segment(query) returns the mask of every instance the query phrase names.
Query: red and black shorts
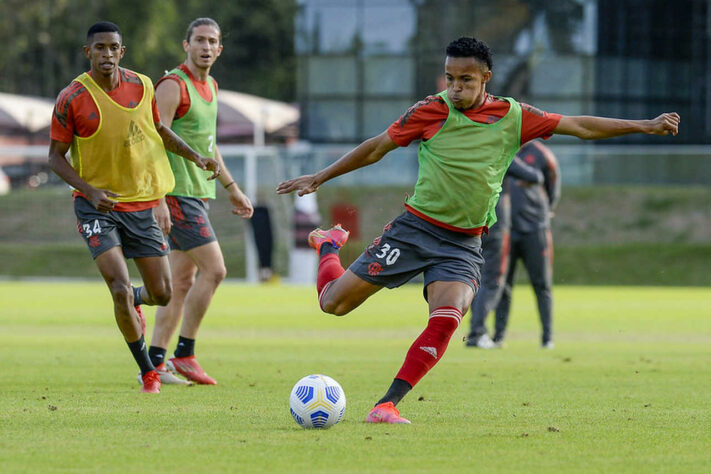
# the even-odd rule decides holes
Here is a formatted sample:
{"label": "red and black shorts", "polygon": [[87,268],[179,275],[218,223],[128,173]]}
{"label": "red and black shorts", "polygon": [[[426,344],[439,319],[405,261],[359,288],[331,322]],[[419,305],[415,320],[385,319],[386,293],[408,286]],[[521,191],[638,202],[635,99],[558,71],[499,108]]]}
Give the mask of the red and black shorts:
{"label": "red and black shorts", "polygon": [[169,247],[163,235],[154,218],[152,208],[139,211],[122,212],[112,211],[106,213],[98,211],[88,200],[81,196],[75,196],[74,201],[74,208],[79,231],[86,242],[93,258],[96,259],[99,255],[116,246],[122,247],[124,258],[137,258],[163,256],[169,254]]}
{"label": "red and black shorts", "polygon": [[480,269],[484,262],[481,250],[481,238],[439,227],[416,216],[409,212],[405,212],[386,225],[381,236],[376,238],[373,242],[348,269],[362,279],[375,285],[393,288],[403,285],[422,272],[424,276],[425,299],[427,285],[435,281],[458,281],[468,284],[476,294],[480,280]]}
{"label": "red and black shorts", "polygon": [[172,224],[168,239],[172,250],[187,251],[200,246],[216,241],[215,234],[208,217],[208,212],[209,206],[207,202],[198,198],[179,196],[169,196],[165,197],[170,213]]}

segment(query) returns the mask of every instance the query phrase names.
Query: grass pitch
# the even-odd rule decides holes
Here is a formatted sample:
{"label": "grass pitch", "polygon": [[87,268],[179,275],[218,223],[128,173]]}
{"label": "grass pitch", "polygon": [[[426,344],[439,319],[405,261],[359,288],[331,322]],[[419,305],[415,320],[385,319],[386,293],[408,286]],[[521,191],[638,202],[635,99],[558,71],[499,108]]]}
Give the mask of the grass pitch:
{"label": "grass pitch", "polygon": [[[159,396],[140,394],[133,360],[114,323],[108,293],[102,283],[0,282],[0,358],[4,375],[0,393],[0,470],[7,472],[495,472],[711,472],[711,290],[706,288],[615,288],[555,287],[555,351],[538,349],[539,327],[530,287],[517,287],[506,349],[486,351],[462,347],[469,316],[453,338],[446,356],[398,407],[414,424],[407,426],[368,425],[362,422],[372,404],[384,393],[410,345],[426,323],[427,312],[419,284],[379,293],[350,315],[339,318],[319,313],[313,287],[222,285],[204,323],[196,350],[205,369],[220,382],[216,387],[165,387]],[[349,399],[344,420],[330,430],[303,430],[288,415],[288,395],[294,383],[309,373],[324,373],[338,380]],[[153,310],[145,310],[151,330]]]}

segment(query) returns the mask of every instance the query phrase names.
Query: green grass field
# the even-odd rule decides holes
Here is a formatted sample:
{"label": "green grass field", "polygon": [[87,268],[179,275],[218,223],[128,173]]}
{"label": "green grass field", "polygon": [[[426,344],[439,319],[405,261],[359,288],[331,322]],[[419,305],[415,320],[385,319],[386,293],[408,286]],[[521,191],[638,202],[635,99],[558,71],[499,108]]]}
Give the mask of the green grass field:
{"label": "green grass field", "polygon": [[[427,312],[419,284],[379,293],[350,315],[340,318],[319,313],[313,287],[222,285],[204,325],[196,348],[205,369],[220,382],[216,387],[165,387],[160,395],[140,395],[136,367],[114,323],[108,293],[101,283],[0,282],[0,357],[3,373],[0,395],[0,471],[5,472],[668,472],[710,472],[711,464],[711,288],[556,287],[555,351],[538,349],[538,323],[530,287],[516,288],[508,343],[504,350],[485,351],[463,348],[464,326],[457,332],[444,359],[400,404],[401,413],[414,423],[409,426],[368,425],[362,422],[372,404],[384,393],[410,345],[425,324]],[[290,417],[287,398],[295,381],[310,373],[324,373],[340,381],[349,399],[344,420],[330,430],[303,430]],[[147,309],[150,329],[154,311]]]}

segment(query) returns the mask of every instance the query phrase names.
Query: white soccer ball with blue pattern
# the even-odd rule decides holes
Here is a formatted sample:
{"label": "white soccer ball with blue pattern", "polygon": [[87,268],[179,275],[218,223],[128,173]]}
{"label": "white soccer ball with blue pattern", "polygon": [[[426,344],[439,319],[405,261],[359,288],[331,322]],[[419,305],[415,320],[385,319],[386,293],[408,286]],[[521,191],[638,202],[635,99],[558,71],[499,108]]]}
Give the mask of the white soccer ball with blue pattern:
{"label": "white soccer ball with blue pattern", "polygon": [[290,395],[290,412],[297,423],[304,428],[328,428],[339,422],[343,417],[346,406],[346,398],[342,387],[333,379],[325,375],[315,374],[304,377],[298,381],[293,388]]}

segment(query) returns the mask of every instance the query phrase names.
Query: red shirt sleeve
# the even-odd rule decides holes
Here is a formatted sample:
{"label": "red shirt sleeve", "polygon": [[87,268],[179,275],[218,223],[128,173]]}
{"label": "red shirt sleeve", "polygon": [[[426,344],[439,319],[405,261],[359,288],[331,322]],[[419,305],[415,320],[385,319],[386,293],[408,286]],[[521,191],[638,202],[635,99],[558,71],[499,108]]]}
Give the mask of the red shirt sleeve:
{"label": "red shirt sleeve", "polygon": [[75,134],[81,136],[88,136],[93,132],[83,135],[84,130],[78,130],[75,121],[76,113],[82,102],[84,103],[83,109],[93,108],[85,116],[95,111],[96,123],[93,128],[94,131],[98,125],[98,110],[93,103],[93,100],[84,100],[88,94],[83,85],[78,82],[74,81],[60,92],[56,101],[53,113],[50,130],[50,139],[65,143],[71,143]]}
{"label": "red shirt sleeve", "polygon": [[561,118],[560,114],[549,113],[536,108],[524,103],[520,103],[522,111],[521,144],[522,145],[534,139],[539,138],[547,139],[551,137]]}
{"label": "red shirt sleeve", "polygon": [[448,108],[444,100],[436,96],[429,96],[423,100],[418,102],[412,106],[397,120],[388,128],[388,133],[392,141],[400,147],[408,146],[412,141],[422,139],[428,139],[435,135],[447,119],[449,112]]}
{"label": "red shirt sleeve", "polygon": [[160,122],[160,118],[159,111],[157,107],[157,102],[154,95],[152,102],[152,111],[154,123],[157,124]]}

